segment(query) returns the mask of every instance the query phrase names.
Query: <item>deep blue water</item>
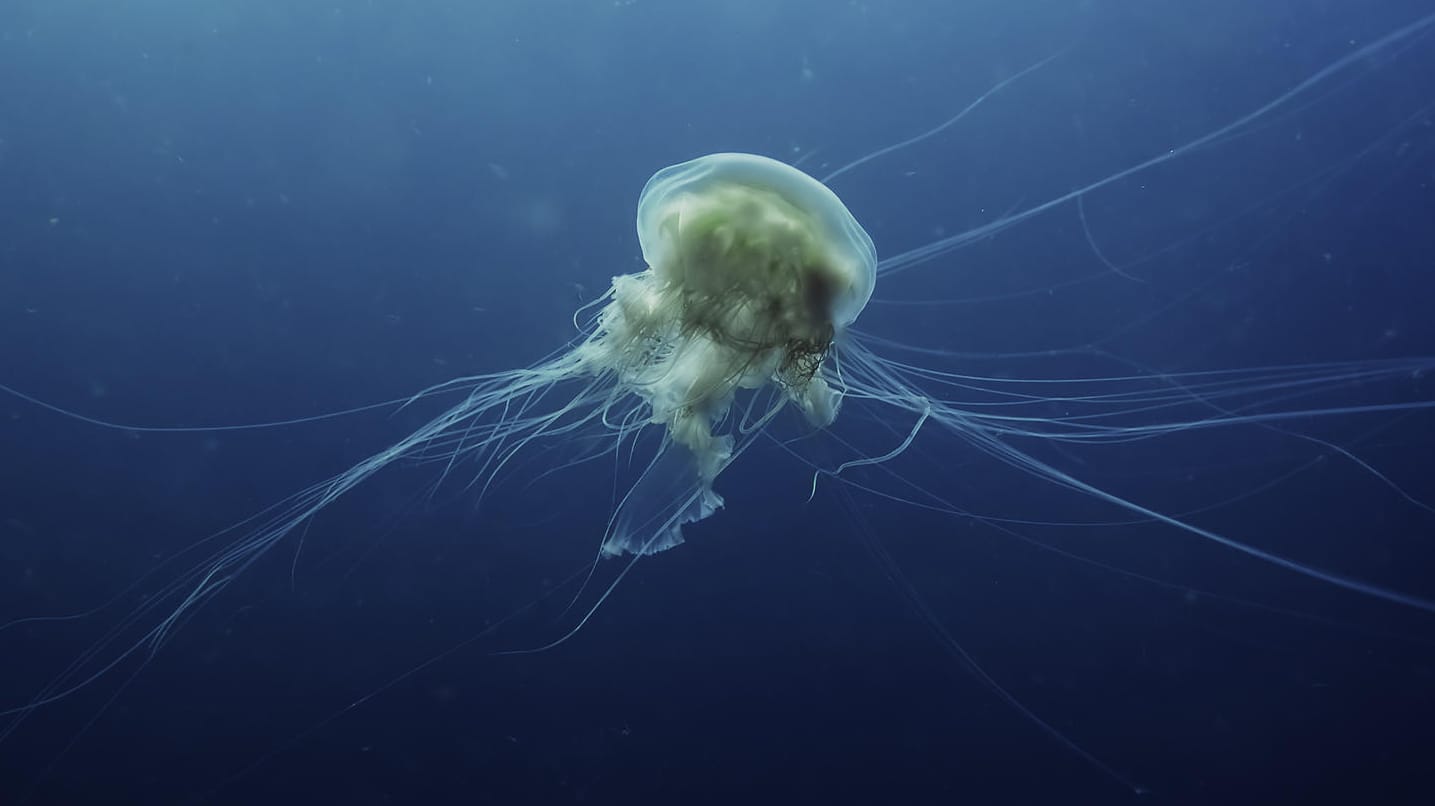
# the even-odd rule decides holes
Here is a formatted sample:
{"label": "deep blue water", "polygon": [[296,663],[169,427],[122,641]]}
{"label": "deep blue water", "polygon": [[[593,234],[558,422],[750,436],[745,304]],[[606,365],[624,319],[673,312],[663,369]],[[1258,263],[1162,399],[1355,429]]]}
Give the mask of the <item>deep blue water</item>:
{"label": "deep blue water", "polygon": [[[90,417],[131,425],[239,424],[302,417],[404,396],[456,376],[525,366],[570,341],[572,311],[642,263],[632,225],[638,191],[657,168],[728,149],[799,161],[816,176],[938,124],[1015,71],[1059,54],[936,137],[863,165],[832,183],[886,257],[1024,210],[1193,141],[1308,85],[1225,137],[1083,196],[1090,241],[1071,203],[881,283],[859,329],[930,352],[883,351],[900,361],[983,377],[1082,379],[1331,362],[1404,361],[1409,370],[1299,398],[1257,392],[1258,412],[1306,412],[1268,424],[1205,428],[1117,446],[1017,444],[1079,478],[1244,543],[1413,597],[1435,598],[1435,424],[1435,279],[1435,29],[1430,2],[1178,2],[499,2],[278,4],[11,0],[0,7],[0,383]],[[1005,466],[955,435],[927,426],[901,458],[842,478],[892,493],[912,479],[969,516],[919,509],[831,479],[820,481],[772,443],[760,443],[720,477],[726,510],[689,530],[687,544],[640,562],[574,639],[541,654],[493,655],[547,644],[575,626],[562,581],[590,561],[609,514],[613,475],[602,463],[541,475],[569,458],[560,443],[524,455],[478,508],[461,468],[435,491],[436,466],[397,466],[368,481],[190,615],[151,661],[132,655],[74,694],[30,713],[0,743],[0,803],[1117,803],[1136,799],[1122,777],[1161,803],[1431,803],[1435,732],[1435,616],[1288,572]],[[0,632],[0,709],[19,707],[186,564],[160,565],[188,545],[395,442],[442,409],[435,401],[280,429],[161,435],[89,425],[7,395],[0,399],[0,621],[110,607],[77,620],[16,625]],[[771,427],[825,467],[892,449],[913,421],[853,403],[830,439],[786,418]],[[1062,745],[985,687],[948,642],[957,641],[996,683],[1100,764]],[[1405,30],[1349,64],[1340,59]]]}

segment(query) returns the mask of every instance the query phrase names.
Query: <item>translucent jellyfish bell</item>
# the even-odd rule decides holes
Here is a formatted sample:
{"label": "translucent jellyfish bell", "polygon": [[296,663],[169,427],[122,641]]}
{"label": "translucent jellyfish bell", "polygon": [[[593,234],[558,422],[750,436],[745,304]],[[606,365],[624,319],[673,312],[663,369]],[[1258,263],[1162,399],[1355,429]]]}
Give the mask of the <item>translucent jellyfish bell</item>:
{"label": "translucent jellyfish bell", "polygon": [[833,192],[799,170],[762,156],[726,153],[706,156],[659,171],[646,185],[638,202],[637,229],[648,270],[613,279],[611,301],[600,315],[597,330],[578,350],[583,372],[616,374],[619,388],[640,397],[650,407],[650,422],[665,425],[669,440],[623,502],[604,550],[610,553],[649,553],[681,543],[680,525],[711,515],[723,503],[711,484],[735,453],[733,434],[715,433],[740,389],[756,390],[774,383],[819,428],[834,421],[840,396],[823,378],[823,362],[840,330],[853,322],[872,294],[877,262],[872,241]]}
{"label": "translucent jellyfish bell", "polygon": [[[645,262],[655,268],[666,265],[683,233],[682,216],[701,215],[705,201],[715,207],[725,202],[735,206],[748,199],[747,211],[789,215],[788,224],[811,234],[815,257],[843,279],[842,290],[832,302],[833,324],[840,329],[854,322],[872,295],[875,282],[877,258],[872,240],[833,191],[797,168],[766,157],[740,153],[721,153],[704,156],[660,170],[646,183],[638,202],[637,231]],[[786,205],[763,205],[763,195],[771,194]],[[741,219],[732,223],[743,226]]]}

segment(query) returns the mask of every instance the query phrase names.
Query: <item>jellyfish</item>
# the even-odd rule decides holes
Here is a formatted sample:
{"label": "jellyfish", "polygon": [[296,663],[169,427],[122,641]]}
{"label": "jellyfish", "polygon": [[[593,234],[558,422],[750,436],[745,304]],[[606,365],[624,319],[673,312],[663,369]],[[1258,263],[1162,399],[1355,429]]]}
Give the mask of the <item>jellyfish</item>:
{"label": "jellyfish", "polygon": [[[1339,454],[1416,506],[1426,506],[1375,469],[1334,443],[1287,429],[1294,420],[1359,414],[1414,415],[1435,408],[1428,398],[1409,395],[1350,405],[1303,404],[1340,390],[1399,382],[1433,367],[1424,356],[1168,374],[1143,369],[1079,378],[1025,378],[951,368],[952,353],[864,331],[857,325],[880,280],[908,272],[1137,174],[1243,136],[1348,69],[1435,27],[1434,14],[1353,50],[1268,103],[1152,157],[1052,198],[1011,211],[983,225],[878,260],[876,245],[831,186],[859,167],[944,132],[987,99],[1051,61],[1045,59],[993,86],[963,111],[930,130],[847,163],[818,178],[774,158],[725,151],[659,169],[637,197],[637,234],[645,268],[613,277],[608,291],[573,315],[579,338],[530,367],[452,379],[401,401],[405,406],[458,394],[459,400],[404,438],[172,558],[171,577],[35,696],[7,710],[1,741],[26,717],[96,682],[128,659],[152,657],[199,606],[216,597],[265,554],[381,470],[403,461],[435,464],[440,480],[461,474],[478,502],[539,445],[564,444],[574,452],[566,467],[608,460],[637,468],[615,501],[580,575],[583,586],[605,565],[619,568],[557,638],[532,650],[544,652],[575,636],[640,561],[680,546],[693,528],[725,506],[719,483],[762,440],[804,462],[813,496],[822,485],[865,492],[944,515],[972,517],[1025,541],[1017,526],[1047,523],[978,515],[953,495],[890,467],[935,430],[1007,469],[1121,514],[1099,524],[1153,523],[1293,574],[1416,611],[1435,612],[1430,598],[1300,560],[1203,523],[1196,515],[1144,502],[1057,460],[1063,451],[1150,443],[1240,426],[1318,445]],[[1000,684],[931,616],[890,558],[874,543],[879,558],[941,640],[984,685],[1062,745],[1135,791],[1143,789],[1045,720]],[[823,462],[773,426],[788,411],[849,454]],[[853,445],[841,427],[854,416],[877,421],[889,442],[880,449]],[[1083,235],[1103,264],[1124,280],[1134,279],[1098,249],[1084,207],[1078,207]]]}
{"label": "jellyfish", "polygon": [[[576,406],[600,413],[603,423],[618,422],[614,440],[621,442],[627,429],[653,424],[663,427],[667,437],[617,511],[603,548],[604,554],[649,554],[680,544],[682,525],[704,519],[723,504],[712,482],[782,405],[793,403],[815,428],[831,424],[841,398],[823,375],[823,362],[841,332],[855,320],[872,293],[877,259],[871,239],[830,189],[798,170],[771,158],[722,152],[663,169],[649,180],[638,200],[637,231],[647,270],[614,278],[593,334],[546,373],[556,380],[580,374],[598,379]],[[774,405],[737,433],[714,433],[726,423],[738,390],[779,389]]]}

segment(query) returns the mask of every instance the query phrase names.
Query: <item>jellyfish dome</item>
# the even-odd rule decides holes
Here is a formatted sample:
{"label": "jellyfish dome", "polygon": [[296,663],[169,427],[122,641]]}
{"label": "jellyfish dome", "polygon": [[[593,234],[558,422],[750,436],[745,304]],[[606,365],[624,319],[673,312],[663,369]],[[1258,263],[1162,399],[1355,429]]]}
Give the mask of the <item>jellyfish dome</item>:
{"label": "jellyfish dome", "polygon": [[[774,385],[818,427],[829,425],[836,416],[840,395],[822,375],[823,362],[840,330],[853,322],[872,294],[877,264],[873,242],[834,193],[801,170],[761,156],[728,153],[705,156],[661,170],[650,179],[638,200],[637,229],[647,270],[615,278],[595,333],[577,350],[582,372],[616,375],[619,388],[647,402],[650,422],[666,427],[670,443],[624,502],[614,534],[604,544],[607,553],[649,553],[681,543],[680,525],[704,518],[723,504],[711,483],[734,456],[733,436],[714,431],[727,415],[737,391]],[[632,519],[644,500],[671,502],[673,491],[656,494],[649,488],[692,484],[692,491],[673,512],[663,507],[645,523]]]}
{"label": "jellyfish dome", "polygon": [[702,157],[661,170],[648,181],[639,199],[637,225],[639,239],[647,265],[668,272],[675,249],[707,237],[702,228],[727,227],[726,239],[739,232],[750,239],[750,250],[804,248],[806,263],[789,265],[794,280],[837,280],[830,306],[834,326],[841,328],[853,323],[873,293],[877,260],[872,240],[832,190],[797,168],[770,158],[742,153],[720,153]]}

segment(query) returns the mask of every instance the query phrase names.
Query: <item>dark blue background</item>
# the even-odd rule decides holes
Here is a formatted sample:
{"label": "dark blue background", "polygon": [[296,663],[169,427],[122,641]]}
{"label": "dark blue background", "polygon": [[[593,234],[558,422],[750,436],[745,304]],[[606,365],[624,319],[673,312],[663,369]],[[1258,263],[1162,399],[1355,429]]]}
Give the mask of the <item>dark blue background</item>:
{"label": "dark blue background", "polygon": [[[641,263],[631,225],[638,190],[654,169],[707,152],[737,149],[797,160],[817,175],[942,121],[1000,79],[1060,50],[1061,56],[940,136],[844,175],[833,185],[888,256],[1046,200],[1195,139],[1263,105],[1345,54],[1430,12],[1426,2],[894,2],[118,3],[14,0],[0,8],[0,381],[81,413],[127,424],[221,425],[303,416],[400,396],[458,375],[524,366],[571,339],[571,310]],[[610,481],[600,464],[526,484],[562,451],[536,451],[477,512],[460,479],[427,497],[436,467],[395,467],[315,521],[298,556],[288,540],[191,621],[131,683],[135,662],[28,720],[0,746],[0,803],[899,802],[1124,802],[1133,796],[980,687],[900,594],[901,583],[1022,703],[1162,802],[1431,802],[1433,619],[1264,566],[1164,526],[1008,526],[1023,537],[1173,584],[1165,588],[1045,551],[981,520],[917,510],[826,481],[809,504],[809,471],[763,443],[721,477],[729,508],[690,532],[690,543],[640,564],[576,639],[544,654],[494,657],[492,651],[540,646],[572,627],[562,593],[315,730],[308,728],[541,595],[589,559],[606,520]],[[1070,205],[880,285],[862,331],[952,353],[897,357],[951,371],[998,377],[1071,377],[1435,355],[1431,271],[1435,255],[1435,43],[1427,34],[1374,53],[1224,141],[1088,195],[1086,217],[1101,252],[1146,282],[1116,277],[1095,257]],[[436,413],[435,404],[277,430],[165,436],[94,428],[6,397],[0,407],[0,618],[75,612],[105,602],[180,548],[395,441]],[[1232,428],[1101,450],[1024,446],[1084,477],[1172,514],[1230,501],[1191,519],[1255,545],[1400,590],[1435,597],[1435,519],[1332,450],[1256,428]],[[893,468],[977,515],[1074,525],[1129,520],[1124,514],[1010,469],[931,427]],[[1415,497],[1435,500],[1430,414],[1307,418],[1284,425],[1349,448]],[[20,704],[164,579],[161,572],[91,619],[0,632],[0,708]],[[1282,405],[1324,407],[1435,399],[1431,380],[1416,373]],[[872,453],[888,451],[912,421],[850,405],[839,432]],[[835,440],[803,446],[829,468],[850,456]],[[896,586],[868,548],[876,542],[905,569]],[[883,470],[851,476],[893,490]]]}

